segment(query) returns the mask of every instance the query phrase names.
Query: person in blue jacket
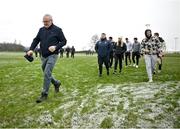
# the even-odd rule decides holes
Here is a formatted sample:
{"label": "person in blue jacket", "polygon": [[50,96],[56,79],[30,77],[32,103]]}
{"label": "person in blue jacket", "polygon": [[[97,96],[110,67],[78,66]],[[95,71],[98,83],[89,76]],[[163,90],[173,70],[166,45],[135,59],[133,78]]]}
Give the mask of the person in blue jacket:
{"label": "person in blue jacket", "polygon": [[99,41],[98,40],[95,46],[95,49],[98,55],[99,72],[99,77],[103,76],[102,75],[103,65],[104,63],[107,71],[107,75],[109,75],[109,56],[111,44],[110,43],[106,38],[106,34],[104,32],[103,34],[102,32],[101,37]]}

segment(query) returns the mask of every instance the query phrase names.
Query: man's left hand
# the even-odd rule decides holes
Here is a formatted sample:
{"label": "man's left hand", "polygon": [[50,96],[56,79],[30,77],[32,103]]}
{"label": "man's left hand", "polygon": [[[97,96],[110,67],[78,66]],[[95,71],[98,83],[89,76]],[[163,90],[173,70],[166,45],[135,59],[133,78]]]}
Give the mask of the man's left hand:
{"label": "man's left hand", "polygon": [[51,52],[54,52],[56,50],[56,46],[51,46],[47,49]]}

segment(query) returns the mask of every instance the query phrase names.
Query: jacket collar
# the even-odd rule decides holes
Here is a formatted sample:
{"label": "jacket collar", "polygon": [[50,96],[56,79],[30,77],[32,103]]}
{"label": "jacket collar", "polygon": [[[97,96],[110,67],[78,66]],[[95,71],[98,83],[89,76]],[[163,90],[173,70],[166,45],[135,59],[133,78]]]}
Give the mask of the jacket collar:
{"label": "jacket collar", "polygon": [[52,28],[54,26],[53,22],[52,25],[47,28],[43,27],[48,30]]}

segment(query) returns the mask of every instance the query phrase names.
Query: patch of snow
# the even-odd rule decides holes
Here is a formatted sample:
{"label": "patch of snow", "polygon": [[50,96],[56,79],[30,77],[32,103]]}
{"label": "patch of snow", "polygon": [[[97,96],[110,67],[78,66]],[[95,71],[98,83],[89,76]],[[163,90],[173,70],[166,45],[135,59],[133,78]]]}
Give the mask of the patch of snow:
{"label": "patch of snow", "polygon": [[42,114],[42,116],[41,114],[37,120],[40,124],[41,125],[45,125],[54,124],[54,121],[52,116],[49,111],[44,111]]}

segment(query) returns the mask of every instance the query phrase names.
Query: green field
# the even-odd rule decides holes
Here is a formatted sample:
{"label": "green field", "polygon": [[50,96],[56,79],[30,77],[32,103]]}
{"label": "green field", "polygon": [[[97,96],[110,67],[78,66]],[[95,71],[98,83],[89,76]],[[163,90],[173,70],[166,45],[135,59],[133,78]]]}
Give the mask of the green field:
{"label": "green field", "polygon": [[54,87],[51,85],[48,100],[40,104],[36,104],[35,100],[39,97],[42,87],[43,74],[41,70],[41,63],[39,58],[36,58],[34,62],[30,63],[23,58],[24,53],[4,53],[0,53],[0,128],[13,128],[17,127],[28,128],[39,128],[37,127],[52,128],[124,128],[180,128],[180,55],[176,54],[167,55],[164,59],[162,73],[154,75],[154,82],[149,84],[145,68],[144,59],[141,58],[139,69],[132,67],[123,68],[122,74],[113,75],[113,69],[111,69],[110,77],[106,75],[105,68],[101,78],[98,77],[97,59],[96,55],[92,56],[78,55],[74,59],[68,58],[59,59],[53,71],[53,75],[62,82],[60,93],[56,94],[54,92]]}

